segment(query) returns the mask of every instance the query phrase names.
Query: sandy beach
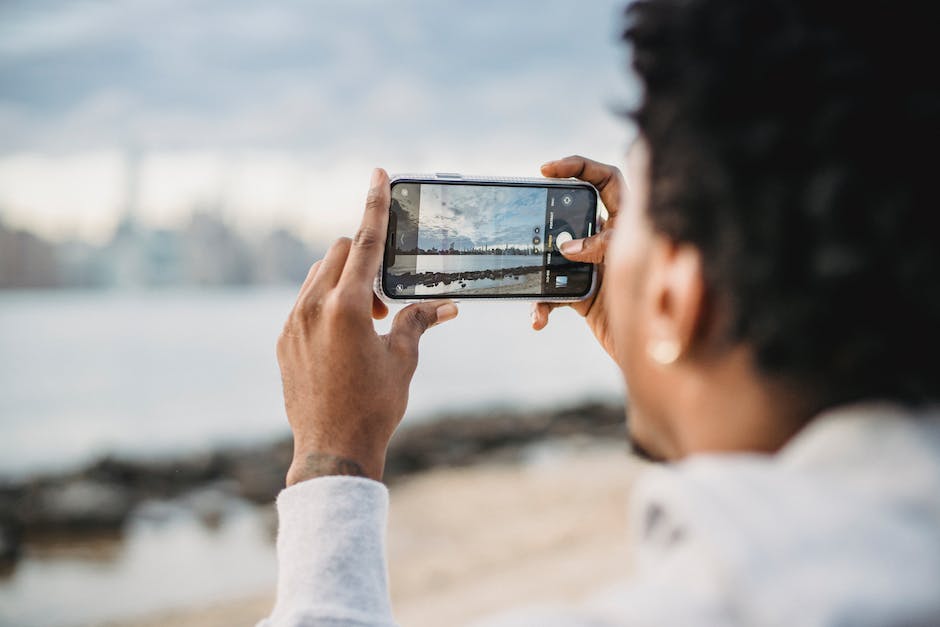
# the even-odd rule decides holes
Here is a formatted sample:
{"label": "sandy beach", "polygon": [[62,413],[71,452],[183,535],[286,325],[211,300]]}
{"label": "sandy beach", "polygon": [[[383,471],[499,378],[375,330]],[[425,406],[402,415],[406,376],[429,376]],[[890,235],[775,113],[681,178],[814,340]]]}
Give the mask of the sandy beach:
{"label": "sandy beach", "polygon": [[[521,458],[489,461],[465,467],[434,469],[399,479],[392,484],[388,544],[392,602],[397,620],[407,627],[456,626],[504,609],[539,602],[575,601],[628,574],[626,503],[630,486],[643,464],[628,456],[622,441],[574,436],[542,442],[526,447]],[[252,626],[271,610],[273,590],[249,598],[178,610],[106,625],[110,627],[153,627],[173,624],[179,627]]]}

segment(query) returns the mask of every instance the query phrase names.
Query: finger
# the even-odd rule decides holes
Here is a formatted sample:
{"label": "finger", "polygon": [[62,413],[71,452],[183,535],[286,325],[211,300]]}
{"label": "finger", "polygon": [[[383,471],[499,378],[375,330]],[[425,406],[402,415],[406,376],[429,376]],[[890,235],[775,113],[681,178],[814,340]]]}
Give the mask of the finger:
{"label": "finger", "polygon": [[573,261],[598,264],[603,263],[610,238],[613,231],[609,229],[590,237],[571,240],[564,243],[560,248],[560,250],[566,259]]}
{"label": "finger", "polygon": [[387,230],[390,201],[390,188],[388,175],[383,169],[377,168],[373,172],[362,222],[354,238],[350,254],[340,280],[348,288],[364,293],[371,291],[374,278],[382,261]]}
{"label": "finger", "polygon": [[304,299],[318,273],[323,261],[321,258],[312,264],[304,281],[298,293],[298,296],[295,305]]}
{"label": "finger", "polygon": [[596,187],[600,193],[602,201],[611,217],[615,216],[619,210],[622,195],[626,193],[626,185],[622,173],[616,166],[600,163],[577,155],[546,163],[541,166],[541,173],[546,177],[561,178],[573,177],[590,183]]}
{"label": "finger", "polygon": [[531,311],[531,325],[534,330],[539,331],[547,326],[550,312],[560,306],[565,306],[561,303],[537,302],[532,304]]}
{"label": "finger", "polygon": [[320,266],[307,291],[308,294],[317,291],[321,292],[332,289],[339,280],[351,249],[351,240],[346,237],[341,237],[334,242],[321,262]]}
{"label": "finger", "polygon": [[437,300],[424,303],[417,303],[409,305],[398,312],[393,320],[389,335],[390,340],[394,343],[410,352],[416,352],[419,340],[423,333],[430,327],[452,319],[457,316],[458,311],[456,305],[450,300]]}
{"label": "finger", "polygon": [[389,313],[388,307],[377,295],[373,293],[372,310],[372,315],[373,319],[380,320],[385,318]]}
{"label": "finger", "polygon": [[299,291],[300,294],[303,294],[309,287],[312,283],[316,276],[318,271],[322,264],[322,258],[313,263],[310,268],[306,277]]}

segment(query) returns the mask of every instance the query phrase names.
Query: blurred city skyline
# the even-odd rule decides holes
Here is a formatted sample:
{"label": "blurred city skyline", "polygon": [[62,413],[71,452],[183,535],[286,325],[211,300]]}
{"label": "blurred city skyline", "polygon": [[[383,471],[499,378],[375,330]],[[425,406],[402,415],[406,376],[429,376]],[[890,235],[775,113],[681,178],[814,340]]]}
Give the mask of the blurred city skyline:
{"label": "blurred city skyline", "polygon": [[143,229],[181,232],[190,227],[194,213],[207,214],[249,241],[282,231],[316,249],[356,227],[372,166],[394,171],[458,171],[487,174],[537,175],[540,162],[575,152],[619,163],[631,131],[617,113],[635,99],[619,37],[624,2],[606,1],[577,6],[561,1],[542,3],[536,11],[523,2],[437,3],[419,1],[386,5],[364,0],[306,3],[208,0],[197,5],[174,0],[144,0],[132,3],[87,2],[7,2],[0,6],[0,222],[7,231],[27,230],[57,246],[74,240],[106,248],[129,217]]}

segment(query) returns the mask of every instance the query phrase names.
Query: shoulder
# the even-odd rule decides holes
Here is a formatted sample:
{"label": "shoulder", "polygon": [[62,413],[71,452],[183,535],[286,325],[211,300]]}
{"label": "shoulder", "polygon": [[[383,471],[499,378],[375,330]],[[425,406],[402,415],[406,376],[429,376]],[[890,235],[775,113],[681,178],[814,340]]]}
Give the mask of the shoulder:
{"label": "shoulder", "polygon": [[635,543],[637,584],[655,585],[659,580],[683,587],[698,601],[744,624],[805,624],[809,622],[868,625],[875,617],[904,617],[916,622],[926,615],[940,620],[940,532],[940,422],[875,419],[861,411],[823,419],[811,426],[779,455],[712,455],[695,457],[673,467],[651,469],[638,480],[631,507],[631,532]]}

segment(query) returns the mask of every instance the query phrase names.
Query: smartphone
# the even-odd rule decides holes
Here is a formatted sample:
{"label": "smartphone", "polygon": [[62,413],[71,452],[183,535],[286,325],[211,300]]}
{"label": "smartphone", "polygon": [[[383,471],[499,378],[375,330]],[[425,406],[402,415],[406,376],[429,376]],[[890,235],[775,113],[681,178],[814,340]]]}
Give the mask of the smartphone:
{"label": "smartphone", "polygon": [[558,250],[564,242],[593,235],[598,229],[598,193],[592,185],[571,179],[486,178],[441,173],[432,175],[397,175],[392,177],[389,223],[382,267],[376,279],[376,292],[384,302],[411,302],[437,298],[493,300],[576,301],[589,297],[595,289],[598,274],[593,264],[568,261]]}

